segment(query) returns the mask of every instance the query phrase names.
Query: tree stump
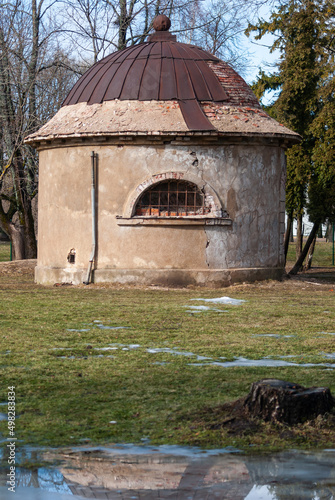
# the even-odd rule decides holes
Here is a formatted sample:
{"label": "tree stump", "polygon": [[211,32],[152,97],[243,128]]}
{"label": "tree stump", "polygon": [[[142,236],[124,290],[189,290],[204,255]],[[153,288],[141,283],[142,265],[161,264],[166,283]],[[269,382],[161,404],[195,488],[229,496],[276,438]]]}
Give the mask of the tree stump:
{"label": "tree stump", "polygon": [[245,399],[243,404],[244,408],[248,414],[254,417],[261,418],[266,421],[280,422],[292,425],[311,419],[330,411],[335,404],[329,388],[319,387],[305,388],[297,384],[275,379],[265,379],[252,384],[250,392]]}

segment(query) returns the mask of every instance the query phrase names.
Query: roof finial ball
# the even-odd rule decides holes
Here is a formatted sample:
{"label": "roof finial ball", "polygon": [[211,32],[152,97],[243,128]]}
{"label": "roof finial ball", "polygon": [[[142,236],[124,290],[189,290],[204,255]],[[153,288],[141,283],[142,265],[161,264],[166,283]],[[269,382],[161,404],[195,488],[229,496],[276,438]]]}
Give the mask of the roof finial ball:
{"label": "roof finial ball", "polygon": [[171,23],[170,19],[165,15],[161,14],[156,17],[153,22],[153,27],[156,32],[163,31],[167,31],[170,29]]}

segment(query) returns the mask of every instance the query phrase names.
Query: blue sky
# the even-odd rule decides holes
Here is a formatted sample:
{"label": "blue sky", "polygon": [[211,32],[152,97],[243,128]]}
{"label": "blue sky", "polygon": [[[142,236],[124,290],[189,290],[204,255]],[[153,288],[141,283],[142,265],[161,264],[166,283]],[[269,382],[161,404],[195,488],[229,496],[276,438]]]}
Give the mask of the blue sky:
{"label": "blue sky", "polygon": [[[275,72],[275,65],[279,58],[279,51],[276,51],[270,54],[270,48],[272,45],[274,40],[274,36],[268,35],[263,36],[261,40],[255,40],[251,33],[249,37],[243,36],[244,40],[244,45],[246,49],[251,55],[249,68],[245,75],[242,75],[248,84],[252,84],[256,79],[260,68],[267,73]],[[267,4],[261,8],[257,17],[269,20],[271,15],[271,12]],[[268,104],[271,100],[271,96],[274,93],[270,93],[262,99],[263,104]],[[256,18],[253,22],[257,22]]]}
{"label": "blue sky", "polygon": [[268,46],[270,46],[272,42],[273,36],[267,35],[260,40],[255,41],[252,36],[246,39],[246,46],[252,55],[251,60],[251,64],[249,68],[249,74],[245,76],[246,81],[250,84],[254,81],[257,75],[260,67],[266,72],[270,72],[274,70],[273,65],[278,59],[279,54],[277,50],[275,53],[270,53]]}

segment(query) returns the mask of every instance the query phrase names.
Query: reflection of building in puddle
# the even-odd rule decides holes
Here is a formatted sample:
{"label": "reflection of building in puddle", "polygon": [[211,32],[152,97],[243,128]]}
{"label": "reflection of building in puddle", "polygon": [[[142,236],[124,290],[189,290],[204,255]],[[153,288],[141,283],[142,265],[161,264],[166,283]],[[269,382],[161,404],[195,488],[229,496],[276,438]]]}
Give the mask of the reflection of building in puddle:
{"label": "reflection of building in puddle", "polygon": [[[78,495],[82,498],[102,498],[116,500],[134,499],[157,500],[163,498],[183,500],[201,500],[218,498],[228,500],[265,500],[330,499],[335,498],[335,450],[328,450],[317,452],[288,451],[273,455],[262,455],[246,456],[241,454],[229,453],[229,449],[215,450],[202,450],[198,448],[171,446],[138,446],[130,445],[115,445],[111,448],[73,448],[69,451],[60,453],[41,451],[43,458],[36,450],[32,453],[18,453],[18,464],[22,461],[29,464],[29,457],[36,463],[45,460],[52,463],[52,467],[35,467],[27,469],[17,467],[16,483],[17,489],[15,497],[21,500],[57,500],[56,496],[47,492],[65,495]],[[6,482],[7,466],[0,469],[0,500],[11,500],[12,494],[7,494]],[[55,460],[60,460],[62,465],[57,467],[53,464]]]}
{"label": "reflection of building in puddle", "polygon": [[82,486],[97,486],[112,490],[117,489],[151,489],[164,488],[173,489],[177,488],[183,473],[188,464],[183,460],[179,463],[174,460],[170,462],[165,458],[161,461],[159,457],[151,458],[144,457],[139,458],[137,457],[115,457],[110,461],[104,461],[96,458],[79,460],[66,457],[66,467],[61,469],[62,474],[66,479],[68,483],[76,483]]}
{"label": "reflection of building in puddle", "polygon": [[[50,492],[65,493],[71,494],[71,491],[60,471],[56,469],[47,467],[28,468],[16,467],[15,480],[15,488],[32,488]],[[7,477],[8,468],[0,469],[0,487],[8,488],[8,475]],[[20,498],[20,495],[17,491],[18,495],[14,494],[12,498],[24,499],[23,494]],[[0,490],[0,498],[2,499],[1,492]],[[42,498],[41,496],[36,498]]]}
{"label": "reflection of building in puddle", "polygon": [[206,499],[208,492],[213,490],[225,492],[224,498],[244,499],[253,486],[250,479],[246,465],[240,458],[231,455],[217,456],[196,459],[183,456],[171,456],[160,454],[153,455],[120,455],[107,458],[98,457],[86,458],[81,456],[62,455],[67,464],[61,468],[61,472],[73,494],[87,494],[89,490],[92,494],[97,491],[126,490],[168,490],[177,492],[186,491],[196,491],[203,490]]}

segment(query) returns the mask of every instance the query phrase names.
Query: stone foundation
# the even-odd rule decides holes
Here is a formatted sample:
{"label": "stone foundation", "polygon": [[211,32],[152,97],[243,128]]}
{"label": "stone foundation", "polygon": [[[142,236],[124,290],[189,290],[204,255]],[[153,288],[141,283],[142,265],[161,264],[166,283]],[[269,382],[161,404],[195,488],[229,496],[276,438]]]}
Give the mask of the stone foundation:
{"label": "stone foundation", "polygon": [[[92,276],[94,283],[115,283],[129,285],[149,286],[151,285],[172,287],[177,287],[181,286],[185,287],[189,285],[212,288],[218,288],[230,286],[235,283],[260,281],[268,279],[281,280],[284,274],[284,268],[248,268],[224,270],[219,269],[207,270],[177,269],[157,269],[153,270],[143,269],[114,269],[106,268],[93,271]],[[51,285],[58,283],[71,283],[74,285],[82,284],[85,280],[87,275],[87,269],[79,269],[75,270],[45,267],[36,266],[35,271],[35,281],[40,284]]]}

